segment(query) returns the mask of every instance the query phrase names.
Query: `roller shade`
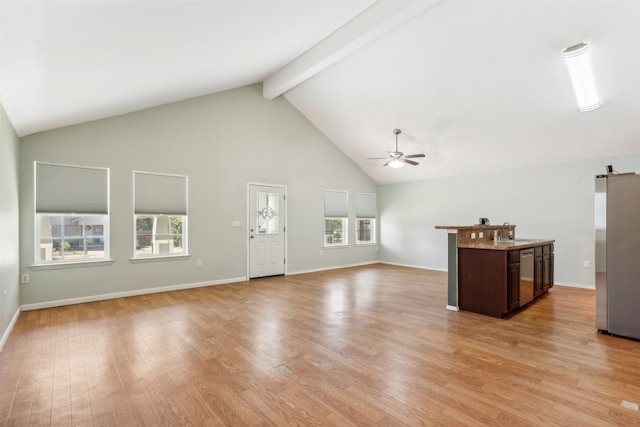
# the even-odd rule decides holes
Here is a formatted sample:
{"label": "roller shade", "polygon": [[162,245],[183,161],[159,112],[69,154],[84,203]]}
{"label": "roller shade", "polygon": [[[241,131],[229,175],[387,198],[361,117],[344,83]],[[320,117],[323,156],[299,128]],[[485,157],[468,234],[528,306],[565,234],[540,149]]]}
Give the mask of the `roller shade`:
{"label": "roller shade", "polygon": [[325,191],[324,208],[324,216],[330,218],[343,218],[348,217],[348,193],[345,191],[336,191],[328,190]]}
{"label": "roller shade", "polygon": [[134,208],[135,214],[170,215],[174,215],[187,216],[187,176],[173,175],[134,171]]}
{"label": "roller shade", "polygon": [[67,213],[82,214],[108,214],[109,194],[109,169],[35,162],[35,207],[36,213],[56,213],[63,214]]}
{"label": "roller shade", "polygon": [[376,207],[376,194],[360,193],[356,193],[356,218],[375,218],[377,210]]}

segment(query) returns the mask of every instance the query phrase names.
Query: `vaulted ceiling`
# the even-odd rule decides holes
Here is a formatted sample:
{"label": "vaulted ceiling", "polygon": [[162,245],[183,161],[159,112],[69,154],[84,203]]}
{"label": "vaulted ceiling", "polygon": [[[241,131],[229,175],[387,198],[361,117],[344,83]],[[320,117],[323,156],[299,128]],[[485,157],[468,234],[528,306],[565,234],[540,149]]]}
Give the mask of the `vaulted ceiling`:
{"label": "vaulted ceiling", "polygon": [[[284,96],[375,181],[384,184],[523,167],[640,152],[640,1],[529,1],[448,0],[430,1],[214,0],[210,1],[148,0],[22,1],[0,0],[0,100],[20,136],[264,81],[266,99]],[[561,51],[582,41],[589,44],[602,107],[594,111],[579,113]],[[395,148],[395,129],[400,128],[399,149],[406,153],[424,153],[419,165],[393,169],[370,157],[384,157]]]}

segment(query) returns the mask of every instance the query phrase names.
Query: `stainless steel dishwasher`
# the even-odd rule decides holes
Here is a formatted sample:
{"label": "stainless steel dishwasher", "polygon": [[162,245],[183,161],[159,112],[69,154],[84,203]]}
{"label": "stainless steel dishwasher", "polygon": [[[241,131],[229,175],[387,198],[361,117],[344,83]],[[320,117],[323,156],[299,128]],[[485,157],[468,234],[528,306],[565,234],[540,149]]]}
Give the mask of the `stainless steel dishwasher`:
{"label": "stainless steel dishwasher", "polygon": [[534,248],[522,249],[520,252],[520,287],[519,306],[523,306],[533,300],[534,296]]}

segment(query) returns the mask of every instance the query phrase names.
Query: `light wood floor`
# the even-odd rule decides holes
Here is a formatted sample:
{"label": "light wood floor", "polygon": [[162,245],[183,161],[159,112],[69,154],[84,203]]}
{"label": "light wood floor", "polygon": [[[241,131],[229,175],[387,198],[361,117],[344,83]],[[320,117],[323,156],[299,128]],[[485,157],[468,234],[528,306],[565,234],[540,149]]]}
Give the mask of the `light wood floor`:
{"label": "light wood floor", "polygon": [[149,425],[328,426],[515,425],[564,426],[640,425],[640,413],[620,407],[623,400],[640,404],[640,342],[600,335],[594,329],[594,291],[556,286],[549,295],[509,319],[496,319],[466,312],[446,311],[446,273],[384,265],[374,265],[105,301],[22,313],[0,356],[0,425],[67,425],[122,426]]}

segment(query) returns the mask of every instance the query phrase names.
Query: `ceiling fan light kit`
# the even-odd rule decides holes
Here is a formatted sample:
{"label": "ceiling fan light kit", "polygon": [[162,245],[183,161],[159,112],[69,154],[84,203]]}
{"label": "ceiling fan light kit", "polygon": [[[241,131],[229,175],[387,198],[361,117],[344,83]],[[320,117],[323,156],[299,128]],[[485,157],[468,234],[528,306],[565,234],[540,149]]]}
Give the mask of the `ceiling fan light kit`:
{"label": "ceiling fan light kit", "polygon": [[413,158],[421,158],[426,156],[423,154],[416,154],[406,155],[398,150],[398,136],[402,131],[399,129],[394,129],[393,133],[395,134],[396,142],[395,151],[388,151],[388,157],[369,158],[369,160],[379,159],[383,159],[388,160],[383,166],[389,166],[393,168],[399,168],[403,167],[405,163],[411,165],[415,166],[419,164],[419,163],[408,159]]}

